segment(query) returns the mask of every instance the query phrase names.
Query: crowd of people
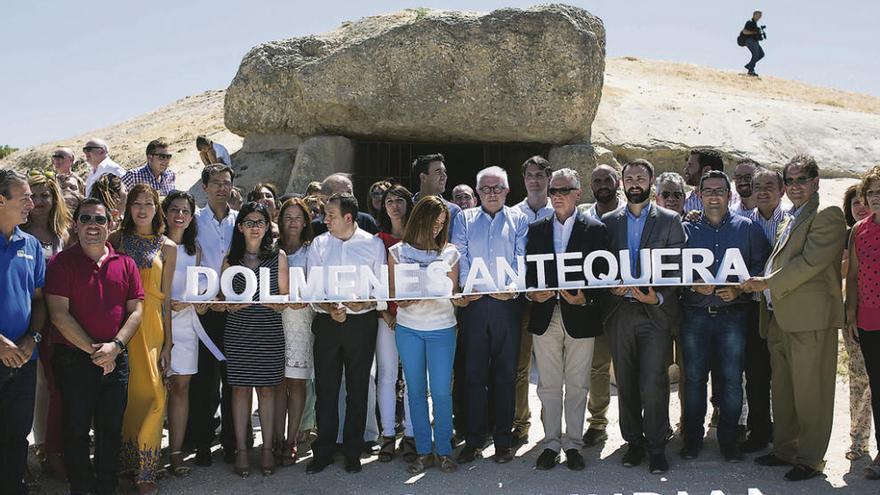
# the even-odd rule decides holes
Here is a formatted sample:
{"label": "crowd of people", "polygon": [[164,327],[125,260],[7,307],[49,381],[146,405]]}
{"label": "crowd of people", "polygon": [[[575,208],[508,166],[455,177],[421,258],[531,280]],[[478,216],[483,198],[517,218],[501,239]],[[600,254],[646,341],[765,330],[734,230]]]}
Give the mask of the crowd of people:
{"label": "crowd of people", "polygon": [[[880,167],[872,168],[838,207],[819,202],[819,166],[809,155],[796,155],[778,171],[744,158],[734,165],[732,181],[717,150],[693,149],[682,171],[656,174],[652,163],[638,158],[619,168],[598,164],[587,178],[535,155],[520,166],[527,197],[508,207],[509,176],[495,165],[478,171],[474,184],[454,186],[451,202],[443,199],[448,175],[443,154],[421,155],[411,164],[413,192],[392,180],[373,183],[362,209],[347,174],[331,174],[302,193],[283,194],[266,182],[237,195],[228,152],[199,136],[205,207],[177,187],[166,140],[149,142],[144,166],[127,171],[111,160],[106,142],[91,138],[82,148],[91,171],[84,179],[71,172],[75,154],[67,147],[54,151],[50,170],[0,171],[0,299],[0,485],[12,493],[27,493],[28,434],[33,431],[38,458],[76,493],[114,493],[122,472],[144,493],[156,492],[161,472],[185,477],[194,466],[210,466],[218,430],[224,459],[238,476],[248,476],[254,439],[252,396],[256,395],[262,444],[257,454],[262,475],[293,464],[311,450],[305,472],[320,473],[342,455],[347,473],[360,472],[362,455],[375,455],[381,463],[403,456],[408,474],[436,467],[446,474],[479,458],[488,441],[494,443],[494,462],[506,464],[527,441],[532,418],[528,400],[530,366],[536,365],[544,436],[535,468],[585,469],[583,450],[606,442],[612,362],[627,468],[645,464],[653,475],[670,470],[665,447],[675,434],[682,436],[681,459],[696,459],[701,453],[709,404],[721,454],[727,462],[742,462],[749,453],[760,466],[786,466],[785,480],[798,481],[822,474],[833,421],[838,331],[842,328],[851,364],[852,460],[868,454],[872,410],[876,424],[880,395]],[[308,304],[270,303],[184,302],[188,266],[248,270],[275,295],[290,293],[289,267],[345,265],[388,266],[392,297],[402,284],[427,284],[429,264],[444,260],[453,294],[459,293],[477,257],[494,273],[499,256],[513,266],[520,256],[686,247],[714,253],[713,274],[728,248],[740,251],[751,277],[717,286],[699,280],[689,287],[653,286],[558,290],[557,272],[530,263],[525,277],[530,288],[546,277],[546,290],[410,300]],[[673,431],[669,410],[671,364],[679,366],[680,425]],[[624,275],[648,281],[641,256],[631,256],[619,265]],[[395,280],[395,264],[417,264],[416,279]],[[880,478],[880,454],[864,471],[869,478]],[[567,281],[586,284],[583,272],[574,269]],[[238,293],[246,287],[240,272],[231,281]],[[167,425],[169,447],[165,458],[160,440]],[[587,187],[595,202],[581,204]],[[498,290],[476,283],[475,292]]]}

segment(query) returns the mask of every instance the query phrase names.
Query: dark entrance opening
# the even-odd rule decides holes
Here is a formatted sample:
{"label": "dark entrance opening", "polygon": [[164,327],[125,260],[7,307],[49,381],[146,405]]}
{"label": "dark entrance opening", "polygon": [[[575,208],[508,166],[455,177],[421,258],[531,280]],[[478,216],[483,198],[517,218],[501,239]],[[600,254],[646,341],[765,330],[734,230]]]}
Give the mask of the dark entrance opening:
{"label": "dark entrance opening", "polygon": [[419,183],[413,184],[410,177],[410,164],[420,154],[441,153],[445,156],[448,178],[445,197],[450,200],[452,189],[457,185],[463,183],[475,187],[476,172],[488,166],[496,165],[505,169],[508,173],[511,190],[507,199],[507,204],[512,205],[522,200],[526,196],[521,174],[521,165],[528,158],[535,155],[548,156],[550,145],[518,143],[414,143],[379,141],[357,141],[355,155],[354,192],[360,203],[367,200],[369,187],[376,181],[387,179],[402,184],[415,194]]}

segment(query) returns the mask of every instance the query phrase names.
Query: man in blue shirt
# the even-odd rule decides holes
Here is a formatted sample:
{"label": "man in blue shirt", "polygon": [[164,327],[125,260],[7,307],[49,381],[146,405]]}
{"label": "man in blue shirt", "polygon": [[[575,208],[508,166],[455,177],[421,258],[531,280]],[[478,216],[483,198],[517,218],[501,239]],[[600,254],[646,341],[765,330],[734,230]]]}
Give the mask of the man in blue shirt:
{"label": "man in blue shirt", "polygon": [[[487,388],[493,389],[495,409],[495,430],[493,435],[496,450],[495,461],[503,464],[512,460],[512,430],[515,408],[515,384],[520,335],[521,299],[513,292],[499,292],[489,295],[468,297],[469,304],[462,309],[462,342],[464,347],[467,420],[466,446],[459,454],[458,463],[473,462],[484,442],[487,431]],[[524,256],[528,229],[528,219],[516,209],[504,205],[509,189],[507,173],[499,167],[489,167],[477,173],[477,190],[481,200],[481,207],[466,210],[460,214],[452,238],[461,255],[459,265],[461,286],[465,287],[474,260],[481,257],[494,279],[496,272],[496,258],[502,258],[515,269],[518,256]],[[506,287],[498,287],[493,284],[475,283],[473,292],[503,291]]]}
{"label": "man in blue shirt", "polygon": [[[742,378],[747,335],[753,298],[734,286],[694,285],[682,295],[683,309],[680,330],[685,375],[684,414],[683,426],[684,444],[680,454],[683,459],[695,459],[699,454],[702,444],[706,411],[706,389],[710,368],[713,369],[713,381],[718,381],[716,400],[720,410],[717,432],[721,452],[727,462],[741,462],[744,457],[737,444],[737,427],[742,405]],[[731,192],[730,180],[723,172],[713,170],[702,176],[699,187],[703,210],[699,220],[683,224],[688,237],[687,248],[704,248],[713,252],[714,260],[708,271],[716,274],[727,249],[738,249],[752,276],[761,274],[770,251],[770,245],[761,228],[743,216],[731,214],[729,207]],[[731,278],[728,282],[740,282]]]}
{"label": "man in blue shirt", "polygon": [[23,478],[27,463],[28,435],[32,427],[36,379],[36,347],[41,339],[40,332],[46,321],[46,313],[41,290],[45,281],[45,262],[39,241],[18,227],[26,222],[33,205],[32,196],[26,177],[12,170],[0,170],[0,271],[3,275],[0,279],[0,378],[0,485],[4,493],[19,494],[28,493]]}

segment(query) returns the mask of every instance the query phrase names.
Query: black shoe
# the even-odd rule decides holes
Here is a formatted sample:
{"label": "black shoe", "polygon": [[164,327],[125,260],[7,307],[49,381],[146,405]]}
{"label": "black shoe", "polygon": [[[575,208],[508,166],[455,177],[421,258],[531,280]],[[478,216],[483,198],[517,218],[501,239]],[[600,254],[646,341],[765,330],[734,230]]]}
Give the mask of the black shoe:
{"label": "black shoe", "polygon": [[682,459],[689,460],[696,459],[699,455],[702,446],[700,442],[695,442],[685,441],[683,446],[679,454]]}
{"label": "black shoe", "polygon": [[224,455],[223,459],[225,464],[235,464],[236,450],[233,448],[223,447]]}
{"label": "black shoe", "polygon": [[194,465],[202,467],[208,467],[212,465],[212,456],[210,448],[206,447],[201,447],[196,450],[196,456],[195,454]]}
{"label": "black shoe", "polygon": [[325,469],[328,466],[334,463],[334,460],[332,456],[326,457],[315,457],[307,464],[306,469],[306,474],[312,474],[319,473]]}
{"label": "black shoe", "polygon": [[346,472],[351,473],[358,473],[362,472],[361,458],[357,456],[351,457],[346,457],[344,463],[344,467]]}
{"label": "black shoe", "polygon": [[548,470],[553,468],[559,463],[560,459],[559,453],[549,448],[544,450],[539,456],[536,462],[536,469],[541,470]]}
{"label": "black shoe", "polygon": [[518,433],[514,433],[512,437],[511,444],[511,449],[515,450],[523,446],[528,443],[528,433],[522,434]]}
{"label": "black shoe", "polygon": [[735,446],[721,446],[721,452],[726,462],[733,463],[739,463],[744,461],[745,457],[742,452],[738,447],[734,445]]}
{"label": "black shoe", "polygon": [[604,429],[602,430],[590,428],[584,433],[583,437],[583,441],[584,447],[592,447],[600,444],[605,442],[608,438],[608,434]]}
{"label": "black shoe", "polygon": [[363,454],[370,456],[378,455],[379,449],[380,447],[376,441],[365,441],[363,448]]}
{"label": "black shoe", "polygon": [[492,459],[499,464],[504,464],[509,462],[513,460],[513,452],[511,448],[496,448],[496,452]]}
{"label": "black shoe", "polygon": [[634,467],[640,465],[646,455],[644,447],[638,445],[634,445],[630,444],[627,450],[622,459],[623,466],[628,467]]}
{"label": "black shoe", "polygon": [[785,479],[789,481],[800,481],[812,478],[821,475],[822,472],[801,464],[796,465],[784,475]]}
{"label": "black shoe", "polygon": [[757,457],[754,460],[755,463],[762,466],[769,466],[773,467],[778,466],[788,466],[792,464],[779,458],[772,453],[761,456]]}
{"label": "black shoe", "polygon": [[737,441],[738,443],[742,443],[746,441],[747,437],[747,427],[744,425],[738,425],[737,428]]}
{"label": "black shoe", "polygon": [[566,465],[570,470],[577,471],[582,471],[585,467],[585,463],[583,457],[577,449],[570,449],[565,451],[566,457]]}
{"label": "black shoe", "polygon": [[758,74],[754,71],[749,71],[748,74],[749,76],[758,77]]}
{"label": "black shoe", "polygon": [[669,465],[667,460],[665,454],[661,452],[661,453],[650,454],[649,459],[649,470],[651,474],[661,474],[666,473],[669,469]]}
{"label": "black shoe", "polygon": [[759,439],[755,437],[750,437],[744,442],[739,446],[740,451],[744,453],[752,453],[757,452],[763,450],[768,447],[768,442]]}
{"label": "black shoe", "polygon": [[460,464],[465,464],[474,461],[476,458],[481,457],[479,450],[470,446],[466,445],[457,456],[456,461]]}

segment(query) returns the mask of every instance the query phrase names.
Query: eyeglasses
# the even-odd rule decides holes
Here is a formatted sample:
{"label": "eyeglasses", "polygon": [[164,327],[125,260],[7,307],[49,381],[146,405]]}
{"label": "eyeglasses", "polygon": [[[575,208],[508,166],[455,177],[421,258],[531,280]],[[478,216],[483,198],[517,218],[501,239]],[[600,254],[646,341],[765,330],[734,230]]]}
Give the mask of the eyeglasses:
{"label": "eyeglasses", "polygon": [[556,195],[566,196],[573,191],[577,190],[577,188],[569,187],[564,187],[562,188],[548,188],[548,192],[550,196],[558,196]]}
{"label": "eyeglasses", "polygon": [[505,191],[506,187],[499,185],[493,186],[484,186],[479,188],[479,191],[483,194],[499,194]]}
{"label": "eyeglasses", "polygon": [[729,190],[725,188],[717,188],[715,189],[701,189],[700,194],[701,196],[714,197],[721,197],[729,193]]}
{"label": "eyeglasses", "polygon": [[99,215],[81,214],[78,218],[79,223],[83,224],[87,224],[94,223],[98,225],[105,225],[108,221],[108,216]]}
{"label": "eyeglasses", "polygon": [[67,158],[66,155],[60,154],[55,154],[51,155],[52,160],[53,159],[63,159]]}
{"label": "eyeglasses", "polygon": [[803,176],[799,177],[790,177],[783,179],[786,186],[798,185],[802,186],[807,184],[817,176]]}
{"label": "eyeglasses", "polygon": [[246,228],[263,228],[267,225],[266,224],[265,220],[260,219],[262,220],[244,220],[241,224]]}
{"label": "eyeglasses", "polygon": [[684,196],[684,193],[679,191],[663,191],[659,194],[664,200],[668,199],[671,197],[681,200]]}
{"label": "eyeglasses", "polygon": [[182,215],[187,216],[191,215],[191,211],[188,209],[182,208],[178,208],[174,207],[176,208],[169,208],[168,212],[172,215]]}
{"label": "eyeglasses", "polygon": [[370,193],[371,198],[372,197],[375,198],[379,198],[383,197],[384,193],[384,191],[380,190],[375,190]]}
{"label": "eyeglasses", "polygon": [[150,156],[154,156],[159,158],[163,160],[169,160],[172,158],[172,154],[166,153],[161,154],[159,153],[154,153]]}
{"label": "eyeglasses", "polygon": [[85,146],[87,147],[83,147],[82,150],[84,153],[88,153],[92,151],[93,150],[103,150],[103,147],[97,146]]}

